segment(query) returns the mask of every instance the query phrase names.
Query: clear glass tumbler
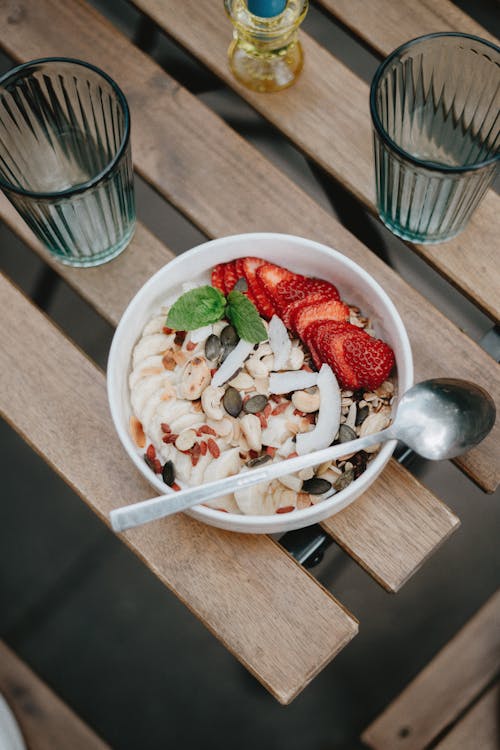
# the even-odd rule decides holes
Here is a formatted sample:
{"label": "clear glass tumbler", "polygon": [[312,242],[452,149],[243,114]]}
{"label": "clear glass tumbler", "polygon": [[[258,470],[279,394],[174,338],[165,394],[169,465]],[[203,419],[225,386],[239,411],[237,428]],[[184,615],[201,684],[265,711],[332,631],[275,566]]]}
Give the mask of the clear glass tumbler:
{"label": "clear glass tumbler", "polygon": [[84,267],[97,266],[117,256],[129,243],[135,229],[135,210],[130,140],[130,117],[126,99],[117,85],[106,73],[85,62],[63,58],[47,58],[30,62],[12,69],[0,78],[0,187],[42,243],[64,264]]}
{"label": "clear glass tumbler", "polygon": [[455,33],[438,33],[417,38],[396,49],[379,67],[371,85],[370,106],[373,125],[377,203],[380,218],[393,233],[405,239],[422,243],[437,243],[451,238],[462,230],[492,181],[500,158],[500,48],[477,37]]}

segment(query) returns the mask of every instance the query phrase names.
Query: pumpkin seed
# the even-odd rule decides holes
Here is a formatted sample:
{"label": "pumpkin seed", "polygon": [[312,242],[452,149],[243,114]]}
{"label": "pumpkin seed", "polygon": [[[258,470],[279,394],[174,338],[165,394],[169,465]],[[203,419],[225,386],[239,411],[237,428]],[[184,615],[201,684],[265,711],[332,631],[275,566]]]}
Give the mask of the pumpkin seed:
{"label": "pumpkin seed", "polygon": [[322,478],[316,476],[304,481],[302,485],[302,491],[309,494],[318,495],[324,494],[332,488],[332,484],[328,481]]}
{"label": "pumpkin seed", "polygon": [[170,486],[174,483],[175,479],[175,470],[173,462],[171,460],[167,460],[163,467],[162,474],[162,478],[165,483]]}
{"label": "pumpkin seed", "polygon": [[211,334],[207,339],[205,345],[205,355],[207,359],[213,361],[217,360],[221,353],[222,349],[221,341],[217,335]]}
{"label": "pumpkin seed", "polygon": [[340,443],[348,442],[357,438],[357,436],[354,430],[346,424],[341,424],[339,431],[339,439]]}
{"label": "pumpkin seed", "polygon": [[364,406],[360,408],[359,408],[357,412],[355,423],[356,426],[360,426],[367,417],[369,414],[369,408],[368,406]]}
{"label": "pumpkin seed", "polygon": [[354,478],[354,473],[352,469],[343,473],[336,481],[334,486],[337,491],[340,491],[344,489],[352,482]]}
{"label": "pumpkin seed", "polygon": [[248,400],[243,407],[245,412],[255,414],[263,410],[267,404],[268,401],[265,395],[255,395]]}
{"label": "pumpkin seed", "polygon": [[237,417],[240,413],[242,409],[242,399],[240,394],[234,387],[229,386],[224,394],[222,401],[224,407],[226,411],[230,416]]}
{"label": "pumpkin seed", "polygon": [[245,292],[248,291],[248,285],[247,281],[244,277],[240,277],[237,281],[233,288],[233,289],[241,292]]}
{"label": "pumpkin seed", "polygon": [[272,457],[268,454],[264,454],[262,455],[252,459],[247,462],[246,461],[246,466],[250,468],[262,465],[272,460]]}
{"label": "pumpkin seed", "polygon": [[220,334],[220,339],[223,346],[225,348],[230,346],[234,348],[238,344],[239,338],[235,329],[232,325],[229,324],[223,328]]}

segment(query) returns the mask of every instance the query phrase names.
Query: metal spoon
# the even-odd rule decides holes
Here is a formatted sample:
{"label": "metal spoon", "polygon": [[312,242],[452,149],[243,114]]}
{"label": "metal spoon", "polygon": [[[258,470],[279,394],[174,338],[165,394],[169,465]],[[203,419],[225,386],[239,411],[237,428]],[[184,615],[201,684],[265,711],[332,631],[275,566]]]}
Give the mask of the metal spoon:
{"label": "metal spoon", "polygon": [[380,432],[301,456],[253,469],[210,483],[148,500],[113,510],[110,514],[112,528],[116,531],[122,531],[183,510],[193,506],[238,490],[338,458],[391,439],[401,440],[421,456],[433,460],[453,458],[465,452],[480,442],[490,431],[494,425],[496,412],[495,405],[491,397],[485,390],[470,382],[454,379],[440,378],[421,382],[408,390],[400,400],[395,418],[390,426]]}

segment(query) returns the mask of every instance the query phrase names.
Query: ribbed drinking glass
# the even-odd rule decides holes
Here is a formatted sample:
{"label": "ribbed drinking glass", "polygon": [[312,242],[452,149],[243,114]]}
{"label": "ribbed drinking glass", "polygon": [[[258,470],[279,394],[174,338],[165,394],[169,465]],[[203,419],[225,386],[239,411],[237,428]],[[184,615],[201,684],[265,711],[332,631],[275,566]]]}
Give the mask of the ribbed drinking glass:
{"label": "ribbed drinking glass", "polygon": [[63,58],[47,58],[16,67],[0,78],[0,187],[39,239],[63,264],[86,267],[99,265],[118,255],[129,243],[135,229],[135,210],[130,141],[130,118],[126,99],[117,85],[106,73],[85,62]]}
{"label": "ribbed drinking glass", "polygon": [[393,233],[405,239],[423,243],[434,243],[450,239],[463,229],[492,181],[500,159],[500,48],[480,38],[458,33],[442,33],[427,35],[408,42],[393,52],[379,67],[371,85],[370,104],[373,125],[377,203],[380,218]]}

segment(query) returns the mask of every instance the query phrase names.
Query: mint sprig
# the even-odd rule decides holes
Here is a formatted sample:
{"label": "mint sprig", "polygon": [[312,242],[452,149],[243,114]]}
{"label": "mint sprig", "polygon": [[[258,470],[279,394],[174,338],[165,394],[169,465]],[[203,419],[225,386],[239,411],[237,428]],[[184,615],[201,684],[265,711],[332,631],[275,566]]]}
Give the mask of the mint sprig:
{"label": "mint sprig", "polygon": [[226,310],[226,315],[236,330],[240,338],[252,343],[256,343],[267,340],[268,335],[257,310],[255,306],[242,292],[232,290],[227,297],[228,304]]}
{"label": "mint sprig", "polygon": [[223,316],[226,304],[225,296],[215,287],[207,285],[187,291],[173,304],[168,313],[166,325],[172,329],[185,331],[194,330],[217,321]]}
{"label": "mint sprig", "polygon": [[167,317],[166,324],[169,328],[186,331],[194,330],[215,322],[226,316],[235,328],[240,338],[252,343],[257,343],[268,339],[268,335],[256,307],[245,295],[238,291],[234,290],[226,298],[217,288],[207,285],[190,290],[182,295],[171,307]]}

